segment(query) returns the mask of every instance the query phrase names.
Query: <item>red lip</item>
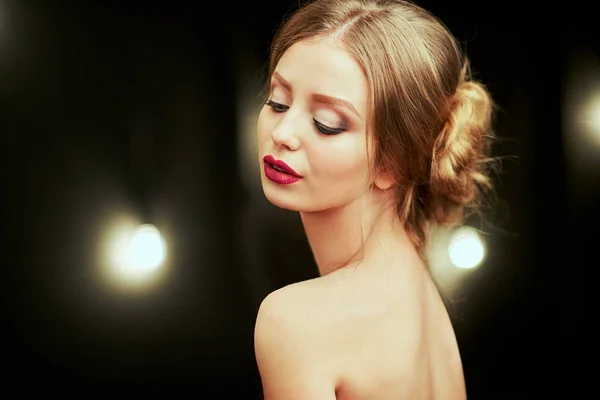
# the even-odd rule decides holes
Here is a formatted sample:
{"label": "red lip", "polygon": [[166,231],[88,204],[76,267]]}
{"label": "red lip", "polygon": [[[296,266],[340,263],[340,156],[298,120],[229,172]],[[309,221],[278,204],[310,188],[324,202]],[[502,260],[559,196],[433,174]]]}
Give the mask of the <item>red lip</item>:
{"label": "red lip", "polygon": [[273,156],[269,155],[268,155],[263,158],[264,162],[274,167],[276,167],[280,169],[286,173],[292,176],[299,178],[303,177],[300,175],[284,162],[279,160],[276,160]]}

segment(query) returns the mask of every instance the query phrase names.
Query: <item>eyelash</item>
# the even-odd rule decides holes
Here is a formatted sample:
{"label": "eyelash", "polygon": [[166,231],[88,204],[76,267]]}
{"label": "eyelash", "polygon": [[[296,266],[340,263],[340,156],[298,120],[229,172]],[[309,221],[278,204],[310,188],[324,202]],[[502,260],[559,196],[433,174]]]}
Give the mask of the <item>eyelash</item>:
{"label": "eyelash", "polygon": [[[313,120],[314,124],[319,134],[326,136],[332,136],[340,133],[344,131],[344,129],[338,128],[331,128],[326,126],[314,119]],[[272,101],[268,99],[265,104],[271,108],[274,112],[279,113],[286,111],[289,107]],[[283,110],[279,109],[281,108],[286,108]]]}

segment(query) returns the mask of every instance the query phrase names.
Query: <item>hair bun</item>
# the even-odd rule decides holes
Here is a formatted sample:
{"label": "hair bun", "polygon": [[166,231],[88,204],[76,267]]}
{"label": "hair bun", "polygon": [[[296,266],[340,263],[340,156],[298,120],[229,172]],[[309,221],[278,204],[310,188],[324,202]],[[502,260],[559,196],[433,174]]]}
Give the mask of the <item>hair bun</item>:
{"label": "hair bun", "polygon": [[438,222],[449,222],[463,215],[463,207],[479,205],[479,199],[482,189],[490,187],[490,182],[486,172],[486,162],[488,158],[488,139],[492,139],[491,124],[493,103],[487,90],[478,82],[463,79],[451,100],[449,114],[445,124],[435,141],[432,158],[430,182],[430,187],[433,203],[430,208]]}

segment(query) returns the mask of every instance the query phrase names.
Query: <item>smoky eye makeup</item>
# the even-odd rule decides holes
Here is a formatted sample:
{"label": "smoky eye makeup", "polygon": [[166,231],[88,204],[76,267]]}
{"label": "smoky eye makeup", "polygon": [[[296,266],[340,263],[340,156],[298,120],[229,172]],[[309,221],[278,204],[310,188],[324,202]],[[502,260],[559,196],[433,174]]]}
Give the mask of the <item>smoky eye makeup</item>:
{"label": "smoky eye makeup", "polygon": [[314,111],[313,114],[315,119],[326,125],[330,126],[334,126],[341,129],[348,129],[348,122],[341,112],[334,112],[330,110],[322,111]]}
{"label": "smoky eye makeup", "polygon": [[345,128],[332,128],[319,122],[318,120],[314,119],[313,120],[314,124],[319,133],[323,135],[328,136],[335,135],[343,132],[347,129]]}
{"label": "smoky eye makeup", "polygon": [[348,119],[343,113],[338,111],[326,110],[327,111],[315,112],[313,117],[322,124],[329,127],[335,127],[336,130],[344,131],[349,129],[350,125],[350,121]]}
{"label": "smoky eye makeup", "polygon": [[[319,135],[326,136],[330,136],[338,134],[343,132],[348,129],[345,127],[339,128],[341,127],[331,127],[313,118],[313,123],[316,130]],[[273,112],[278,113],[283,113],[289,109],[289,107],[283,104],[278,103],[271,100],[266,100],[265,105],[271,108]]]}
{"label": "smoky eye makeup", "polygon": [[[338,110],[330,108],[331,107],[320,102],[316,102],[311,105],[313,116],[312,121],[317,133],[322,136],[333,136],[348,130],[349,128],[349,120]],[[285,113],[289,108],[286,102],[276,101],[274,98],[274,93],[279,85],[278,82],[272,82],[270,87],[268,99],[263,103],[270,108],[272,112],[280,114],[281,113]]]}

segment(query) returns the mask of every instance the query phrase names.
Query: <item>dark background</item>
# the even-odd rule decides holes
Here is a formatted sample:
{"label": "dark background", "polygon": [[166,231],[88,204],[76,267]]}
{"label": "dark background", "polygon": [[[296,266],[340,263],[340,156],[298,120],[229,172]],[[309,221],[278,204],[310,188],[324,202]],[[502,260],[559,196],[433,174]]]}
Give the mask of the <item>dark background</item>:
{"label": "dark background", "polygon": [[[167,395],[180,397],[257,399],[261,385],[253,354],[253,321],[261,300],[273,289],[317,274],[298,215],[273,208],[261,195],[259,178],[250,172],[255,166],[240,138],[251,135],[260,84],[272,34],[286,12],[296,7],[295,1],[225,2],[161,1],[1,1],[0,6],[0,125],[2,264],[0,281],[2,389],[21,397],[30,393],[100,396]],[[583,365],[588,351],[584,310],[589,267],[599,264],[593,249],[598,216],[598,163],[600,147],[583,145],[567,116],[580,92],[595,85],[581,81],[585,71],[599,82],[597,64],[600,49],[592,10],[576,0],[556,6],[531,7],[523,2],[479,2],[462,0],[419,2],[440,17],[464,44],[479,79],[488,86],[500,108],[497,119],[498,154],[517,156],[504,162],[504,172],[497,184],[499,206],[489,213],[488,258],[468,279],[452,311],[464,365],[470,399],[535,398],[565,390],[563,397],[576,397],[588,383]],[[169,274],[149,291],[116,289],[100,278],[103,233],[125,215],[156,224],[169,242]]]}

